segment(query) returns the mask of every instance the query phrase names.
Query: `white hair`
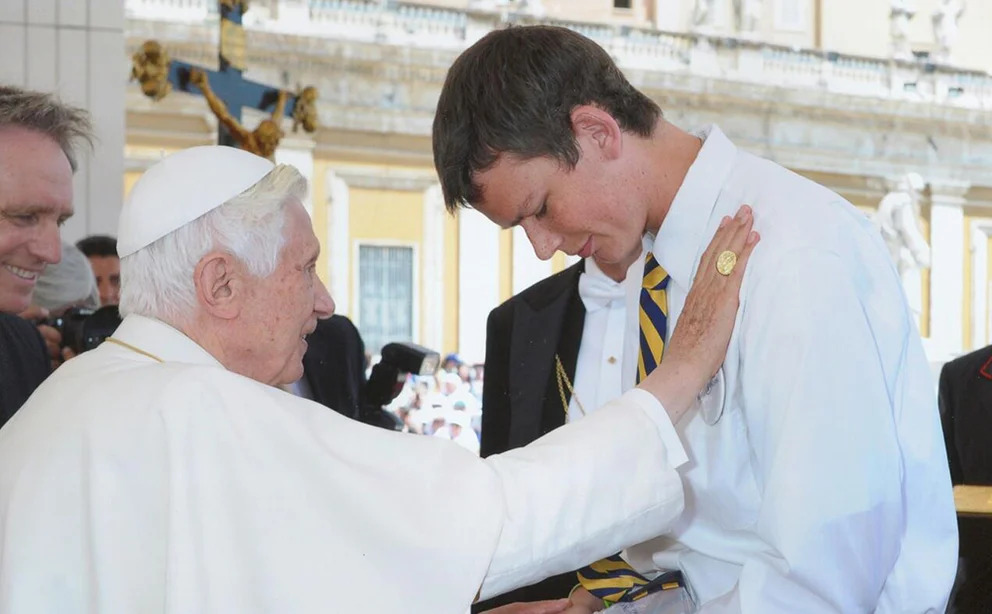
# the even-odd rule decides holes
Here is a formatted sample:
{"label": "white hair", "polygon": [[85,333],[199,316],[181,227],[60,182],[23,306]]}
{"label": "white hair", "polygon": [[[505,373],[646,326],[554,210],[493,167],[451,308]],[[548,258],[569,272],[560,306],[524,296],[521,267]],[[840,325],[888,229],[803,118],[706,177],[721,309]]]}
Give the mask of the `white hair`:
{"label": "white hair", "polygon": [[132,254],[121,259],[121,291],[119,308],[122,316],[137,314],[159,319],[174,326],[183,326],[194,315],[197,304],[193,273],[200,260],[213,249],[228,252],[245,265],[251,275],[263,278],[272,274],[277,266],[284,243],[285,205],[293,200],[301,200],[306,196],[307,180],[292,166],[278,165],[251,188],[197,219]]}

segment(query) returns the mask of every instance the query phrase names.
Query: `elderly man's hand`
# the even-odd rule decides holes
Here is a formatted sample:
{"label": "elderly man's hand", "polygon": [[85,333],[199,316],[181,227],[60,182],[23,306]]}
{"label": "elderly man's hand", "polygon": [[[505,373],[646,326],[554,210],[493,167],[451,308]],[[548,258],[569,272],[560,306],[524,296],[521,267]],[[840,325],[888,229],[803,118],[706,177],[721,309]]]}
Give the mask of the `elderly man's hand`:
{"label": "elderly man's hand", "polygon": [[555,600],[525,603],[515,603],[502,606],[487,611],[483,614],[557,614],[569,611],[570,603],[568,599]]}

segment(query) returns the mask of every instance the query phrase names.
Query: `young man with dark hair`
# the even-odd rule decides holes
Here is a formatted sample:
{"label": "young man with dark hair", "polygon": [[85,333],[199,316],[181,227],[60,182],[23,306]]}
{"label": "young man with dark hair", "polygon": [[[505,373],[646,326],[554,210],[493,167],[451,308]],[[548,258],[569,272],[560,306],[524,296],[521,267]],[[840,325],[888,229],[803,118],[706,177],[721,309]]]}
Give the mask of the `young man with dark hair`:
{"label": "young man with dark hair", "polygon": [[77,247],[86,255],[90,262],[99,289],[101,305],[115,305],[119,303],[120,291],[120,261],[117,251],[117,242],[115,238],[107,235],[92,235],[77,242]]}
{"label": "young man with dark hair", "polygon": [[[715,125],[691,134],[666,121],[657,105],[626,80],[605,50],[587,38],[564,28],[536,26],[493,31],[464,52],[451,67],[439,99],[433,130],[434,156],[448,210],[471,205],[501,227],[523,226],[538,256],[547,260],[556,250],[592,259],[617,281],[646,249],[645,275],[625,276],[640,292],[628,293],[623,384],[629,388],[661,359],[657,350],[688,304],[686,296],[701,272],[697,257],[723,219],[747,203],[763,236],[743,283],[735,331],[724,366],[677,427],[691,459],[680,471],[686,490],[686,511],[670,534],[626,551],[630,564],[647,575],[678,568],[703,612],[878,612],[943,611],[954,578],[957,550],[955,512],[929,367],[897,274],[879,234],[859,211],[835,194],[779,166],[738,149]],[[628,483],[620,474],[614,483],[602,485],[602,497],[621,497]],[[731,266],[735,254],[721,254],[716,267]],[[605,600],[626,599],[623,590]],[[576,601],[591,596],[579,590]]]}

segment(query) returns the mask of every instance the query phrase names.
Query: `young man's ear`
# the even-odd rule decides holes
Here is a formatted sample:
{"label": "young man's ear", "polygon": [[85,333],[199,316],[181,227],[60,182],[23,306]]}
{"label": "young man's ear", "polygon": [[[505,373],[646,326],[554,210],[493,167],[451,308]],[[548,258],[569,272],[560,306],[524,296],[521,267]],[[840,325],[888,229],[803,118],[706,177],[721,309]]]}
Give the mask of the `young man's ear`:
{"label": "young man's ear", "polygon": [[245,287],[243,267],[228,253],[220,252],[210,252],[199,261],[194,271],[194,283],[198,302],[200,307],[215,317],[223,319],[233,319],[239,315],[243,304]]}
{"label": "young man's ear", "polygon": [[593,105],[581,105],[574,108],[570,115],[573,131],[580,146],[585,152],[591,147],[606,159],[616,159],[622,151],[623,139],[622,131],[617,122],[609,113]]}

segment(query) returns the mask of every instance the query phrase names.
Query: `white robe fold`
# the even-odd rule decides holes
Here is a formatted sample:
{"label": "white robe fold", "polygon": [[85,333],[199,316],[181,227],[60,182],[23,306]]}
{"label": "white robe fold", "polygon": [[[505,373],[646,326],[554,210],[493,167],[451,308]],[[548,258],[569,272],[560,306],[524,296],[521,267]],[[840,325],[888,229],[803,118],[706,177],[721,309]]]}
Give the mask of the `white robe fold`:
{"label": "white robe fold", "polygon": [[638,389],[584,420],[554,432],[528,447],[481,460],[449,441],[385,431],[348,420],[324,407],[228,371],[188,337],[157,320],[130,315],[114,336],[164,362],[110,342],[63,365],[0,431],[0,612],[32,614],[91,612],[111,613],[380,612],[464,613],[481,585],[483,598],[570,569],[665,531],[682,509],[682,486],[674,467],[686,459],[658,402]]}

